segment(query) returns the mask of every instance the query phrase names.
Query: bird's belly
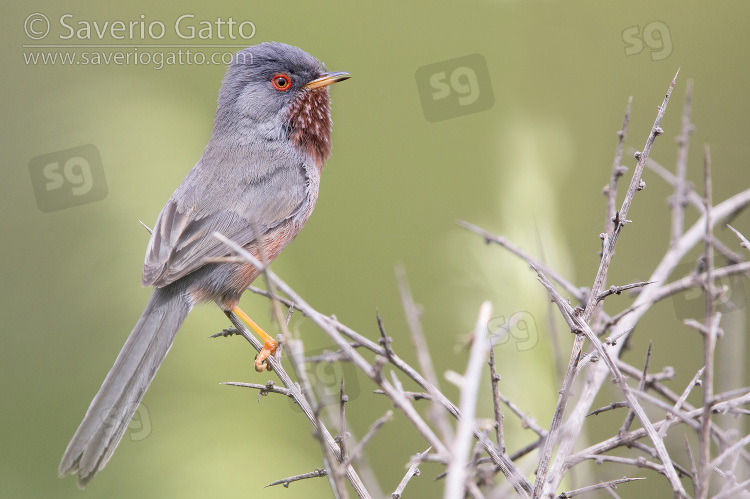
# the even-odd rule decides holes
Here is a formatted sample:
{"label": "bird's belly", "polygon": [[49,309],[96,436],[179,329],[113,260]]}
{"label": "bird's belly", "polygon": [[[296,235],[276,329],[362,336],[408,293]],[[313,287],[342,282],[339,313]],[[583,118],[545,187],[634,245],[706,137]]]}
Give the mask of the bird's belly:
{"label": "bird's belly", "polygon": [[[194,303],[210,301],[215,301],[225,310],[230,310],[238,304],[241,295],[252,282],[260,275],[261,271],[249,262],[238,261],[234,262],[209,263],[184,278],[191,280],[187,285],[187,289],[192,298]],[[246,245],[244,249],[260,262],[271,263],[289,243],[293,241],[311,215],[315,205],[316,196],[310,198],[301,211],[295,216],[283,222],[265,233],[262,238],[262,251],[255,242]]]}

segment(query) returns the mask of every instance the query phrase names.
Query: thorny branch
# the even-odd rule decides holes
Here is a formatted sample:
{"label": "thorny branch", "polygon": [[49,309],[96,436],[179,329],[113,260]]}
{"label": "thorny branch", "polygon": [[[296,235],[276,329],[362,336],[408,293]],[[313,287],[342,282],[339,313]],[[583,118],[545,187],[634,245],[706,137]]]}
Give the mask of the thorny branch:
{"label": "thorny branch", "polygon": [[[496,354],[486,336],[490,304],[483,305],[476,323],[465,374],[445,373],[460,388],[460,402],[456,405],[441,390],[436,369],[420,319],[421,311],[415,304],[402,268],[397,270],[401,298],[419,366],[418,370],[402,359],[378,312],[372,339],[311,307],[261,261],[256,260],[241,247],[217,234],[234,254],[226,257],[251,263],[263,271],[267,290],[250,289],[269,298],[296,379],[287,374],[279,356],[268,359],[272,370],[282,383],[227,383],[257,390],[258,397],[276,393],[292,399],[303,411],[321,443],[323,467],[269,484],[285,486],[305,478],[328,476],[335,497],[345,497],[344,476],[358,497],[382,496],[373,483],[365,484],[356,471],[367,462],[367,446],[380,427],[392,417],[405,419],[430,447],[407,462],[407,472],[391,496],[399,499],[423,462],[434,462],[446,466],[445,498],[503,497],[512,491],[519,497],[568,498],[603,489],[615,498],[614,486],[640,478],[625,478],[558,492],[571,469],[586,462],[650,469],[664,476],[676,497],[687,497],[691,488],[699,498],[750,497],[748,477],[737,475],[737,460],[750,464],[749,437],[722,428],[712,414],[750,415],[750,387],[714,394],[713,367],[714,348],[723,332],[719,325],[722,288],[715,283],[730,275],[750,275],[750,262],[742,262],[742,255],[715,237],[712,230],[722,220],[750,205],[750,188],[713,206],[710,156],[706,147],[703,198],[686,182],[691,124],[692,82],[688,82],[678,146],[676,172],[672,174],[649,157],[656,138],[665,132],[660,126],[677,80],[674,76],[642,151],[635,154],[636,164],[620,209],[616,209],[618,182],[629,170],[622,164],[632,99],[628,101],[608,184],[605,228],[598,270],[591,288],[581,287],[503,237],[461,220],[458,224],[482,237],[487,244],[494,242],[530,264],[575,337],[549,430],[502,394]],[[642,317],[661,299],[692,289],[702,289],[707,297],[703,323],[692,321],[703,343],[705,366],[696,366],[692,380],[675,394],[666,384],[675,377],[674,368],[649,373],[649,364],[662,361],[663,352],[652,351],[650,343],[644,364],[637,368],[620,358],[624,344],[631,338]],[[674,187],[669,248],[650,276],[632,276],[631,284],[606,287],[615,247],[627,224],[630,207],[645,185],[642,178],[646,166]],[[374,392],[388,398],[396,409],[375,421],[359,443],[346,444],[351,427],[346,421],[344,380],[340,380],[336,417],[327,422],[305,368],[316,362],[348,362],[371,383]],[[297,310],[314,323],[336,345],[329,355],[304,358],[301,339],[291,337],[279,307]],[[588,416],[599,414],[598,422],[626,416],[613,430],[614,436],[573,453]],[[508,450],[503,428],[505,416],[501,403],[535,439],[520,449]],[[686,449],[668,449],[665,440],[670,429],[678,426],[694,435],[698,443],[697,459],[693,459],[689,443],[687,464],[677,462]],[[693,274],[668,282],[673,269],[701,242],[705,242],[701,267]],[[611,378],[624,398],[592,411],[591,407],[606,379]],[[492,403],[491,425],[480,422],[480,384],[487,381]],[[611,298],[626,291],[637,292],[634,302],[613,315],[605,312],[602,305],[613,306],[623,299]],[[235,329],[221,335],[241,334],[259,351],[261,345],[230,312]],[[701,218],[686,231],[684,227],[687,209],[694,209]],[[702,403],[696,408],[687,400],[700,386]],[[742,248],[750,249],[750,242],[732,226]],[[610,454],[621,447],[636,453],[635,457]],[[714,252],[727,258],[725,267],[714,264]],[[418,391],[406,391],[401,378],[415,383]],[[489,378],[481,374],[489,355]],[[536,480],[532,483],[526,474],[536,468]],[[326,425],[335,427],[340,434],[334,438]],[[577,388],[578,374],[585,375],[585,382]],[[577,302],[570,304],[556,286]],[[630,429],[635,418],[641,422],[641,428]],[[494,429],[495,444],[487,434]],[[523,469],[516,462],[525,458]],[[566,412],[569,400],[575,406]]]}

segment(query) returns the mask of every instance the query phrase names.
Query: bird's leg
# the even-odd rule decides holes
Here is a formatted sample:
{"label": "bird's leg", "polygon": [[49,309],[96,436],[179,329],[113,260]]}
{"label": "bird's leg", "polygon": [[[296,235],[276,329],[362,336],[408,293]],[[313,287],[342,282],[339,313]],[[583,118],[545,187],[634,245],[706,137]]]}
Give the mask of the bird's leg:
{"label": "bird's leg", "polygon": [[237,305],[231,310],[244,321],[264,342],[264,346],[256,357],[255,362],[255,368],[257,372],[262,372],[269,367],[266,361],[269,355],[273,355],[275,353],[277,346],[277,342],[267,333],[245,314]]}

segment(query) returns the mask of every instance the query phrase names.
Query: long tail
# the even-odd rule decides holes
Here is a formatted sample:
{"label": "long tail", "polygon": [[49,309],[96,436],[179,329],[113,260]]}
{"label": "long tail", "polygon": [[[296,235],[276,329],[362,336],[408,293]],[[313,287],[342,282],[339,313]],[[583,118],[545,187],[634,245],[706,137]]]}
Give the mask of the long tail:
{"label": "long tail", "polygon": [[78,473],[78,484],[83,487],[105,466],[121,439],[132,417],[172,344],[176,333],[192,306],[186,295],[169,288],[155,289],[141,317],[134,328],[86,413],[83,420],[64,453],[59,468],[60,477],[68,473]]}

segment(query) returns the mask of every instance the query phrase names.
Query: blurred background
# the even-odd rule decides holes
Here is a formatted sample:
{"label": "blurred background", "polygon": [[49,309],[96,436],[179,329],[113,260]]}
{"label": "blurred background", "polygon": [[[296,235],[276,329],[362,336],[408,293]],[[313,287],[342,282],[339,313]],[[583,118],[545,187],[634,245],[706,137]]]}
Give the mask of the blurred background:
{"label": "blurred background", "polygon": [[[226,380],[264,383],[270,377],[252,370],[253,351],[241,338],[206,339],[230,324],[218,308],[210,304],[192,311],[113,459],[82,494],[73,478],[57,479],[59,459],[151,293],[139,285],[148,234],[138,222],[152,226],[162,206],[200,156],[209,136],[224,64],[203,64],[212,54],[238,51],[212,45],[247,45],[272,40],[297,45],[353,79],[333,87],[333,156],[325,167],[316,211],[298,238],[272,268],[315,307],[374,339],[378,334],[374,311],[379,310],[397,353],[416,364],[393,269],[403,264],[415,299],[423,308],[422,321],[437,372],[466,369],[465,341],[483,299],[492,301],[494,318],[522,314],[528,329],[497,348],[502,391],[548,428],[558,388],[551,337],[556,337],[567,363],[570,335],[550,311],[544,291],[526,265],[457,226],[459,218],[506,236],[581,286],[590,286],[597,268],[605,205],[602,187],[608,182],[619,128],[629,95],[634,97],[627,145],[641,150],[672,76],[681,67],[676,89],[651,157],[673,170],[687,78],[695,81],[689,179],[702,186],[702,145],[711,144],[716,202],[749,186],[748,153],[749,5],[736,1],[715,6],[700,2],[515,2],[511,1],[335,3],[297,2],[127,2],[118,7],[75,0],[6,5],[0,35],[3,66],[0,175],[2,319],[0,342],[0,494],[4,497],[261,497],[330,497],[326,479],[309,480],[284,488],[262,489],[271,481],[322,467],[320,450],[303,415],[280,395],[257,399],[257,392],[219,385]],[[680,322],[687,316],[702,318],[702,297],[661,303],[639,327],[624,358],[640,366],[649,340],[654,340],[652,371],[672,365],[678,372],[670,387],[679,393],[701,364],[700,337]],[[668,185],[647,171],[647,189],[636,197],[609,276],[611,284],[645,280],[666,249],[669,237]],[[428,446],[398,413],[367,446],[367,456],[384,494],[395,490],[410,457]],[[367,380],[344,368],[349,393],[350,431],[359,438],[390,405]],[[297,313],[291,322],[311,356],[331,346],[323,334]],[[427,464],[406,489],[417,497],[440,495],[439,466]],[[604,464],[576,474],[566,487],[621,477],[632,470]],[[637,469],[651,479],[619,488],[622,497],[666,493],[663,478]],[[587,423],[583,443],[611,435],[621,423],[620,414]],[[242,307],[272,331],[266,298],[247,293]],[[135,22],[133,39],[99,38],[94,25]],[[534,437],[506,414],[508,447],[515,451]],[[60,168],[41,178],[39,166],[83,154],[89,167]],[[315,382],[334,385],[342,367],[319,366]],[[232,40],[216,20],[247,22]],[[477,415],[493,417],[488,382]],[[104,62],[116,52],[139,57],[139,63]],[[607,303],[613,314],[630,304],[624,295]],[[190,57],[170,64],[169,55],[193,46]],[[602,406],[620,397],[606,386],[599,399]],[[739,310],[731,320],[743,325],[744,297],[741,281]],[[734,226],[750,235],[748,216],[740,216]],[[685,461],[681,437],[673,442],[677,458]],[[719,229],[720,237],[739,252],[737,241]],[[62,64],[62,54],[75,54],[75,63]],[[446,394],[458,394],[440,375]],[[687,227],[698,218],[688,209]],[[681,273],[691,271],[696,253]]]}

